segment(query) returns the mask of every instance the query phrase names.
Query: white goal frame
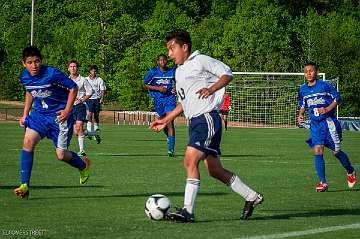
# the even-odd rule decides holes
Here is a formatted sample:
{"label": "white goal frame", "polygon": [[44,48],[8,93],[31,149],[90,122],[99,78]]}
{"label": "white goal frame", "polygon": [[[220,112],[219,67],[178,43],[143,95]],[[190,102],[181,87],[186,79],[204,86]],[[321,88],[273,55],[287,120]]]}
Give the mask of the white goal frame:
{"label": "white goal frame", "polygon": [[[304,73],[278,72],[233,72],[234,78],[226,88],[227,93],[231,96],[231,107],[228,116],[228,125],[232,126],[254,128],[297,128],[297,115],[298,111],[297,102],[297,95],[300,85],[305,82]],[[325,79],[325,73],[319,73],[319,79]],[[338,81],[331,81],[338,90]]]}

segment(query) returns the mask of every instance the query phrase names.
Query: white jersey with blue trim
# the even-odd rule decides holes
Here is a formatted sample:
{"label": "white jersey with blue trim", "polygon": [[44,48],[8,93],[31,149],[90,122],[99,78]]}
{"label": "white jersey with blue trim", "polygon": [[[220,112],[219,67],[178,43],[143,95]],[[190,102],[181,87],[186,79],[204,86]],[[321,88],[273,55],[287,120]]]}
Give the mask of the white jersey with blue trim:
{"label": "white jersey with blue trim", "polygon": [[317,121],[325,119],[329,117],[335,117],[335,109],[331,110],[331,111],[324,114],[319,114],[318,109],[320,108],[324,108],[330,105],[334,101],[338,103],[341,101],[341,97],[335,88],[329,83],[323,80],[316,80],[316,83],[310,87],[307,82],[301,86],[299,90],[298,97],[298,104],[299,108],[304,108],[308,110],[308,113],[311,120],[315,120]]}
{"label": "white jersey with blue trim", "polygon": [[91,97],[88,99],[100,99],[101,97],[101,91],[105,91],[106,90],[106,86],[104,80],[99,77],[94,78],[96,79],[91,79],[90,77],[86,77],[86,78],[92,87],[93,89],[93,93]]}
{"label": "white jersey with blue trim", "polygon": [[[80,99],[84,97],[85,96],[90,95],[90,97],[93,93],[93,89],[91,85],[86,78],[79,75],[78,75],[76,79],[73,81],[77,84],[78,88],[78,92],[76,98],[76,99]],[[83,103],[85,103],[84,101]]]}
{"label": "white jersey with blue trim", "polygon": [[176,87],[179,101],[182,105],[184,113],[186,118],[190,119],[211,111],[220,110],[223,100],[225,88],[220,89],[207,98],[205,99],[199,98],[199,94],[196,92],[203,88],[208,88],[218,81],[221,76],[226,75],[232,76],[231,68],[220,61],[202,54],[198,51],[194,51],[183,64],[178,66],[175,73]]}
{"label": "white jersey with blue trim", "polygon": [[21,73],[20,78],[21,84],[25,87],[26,91],[32,95],[34,104],[34,109],[40,113],[45,114],[52,114],[64,109],[67,103],[69,93],[69,89],[72,89],[77,87],[76,83],[70,79],[58,69],[53,67],[42,65],[39,74],[35,76],[30,75],[29,71],[26,69]]}

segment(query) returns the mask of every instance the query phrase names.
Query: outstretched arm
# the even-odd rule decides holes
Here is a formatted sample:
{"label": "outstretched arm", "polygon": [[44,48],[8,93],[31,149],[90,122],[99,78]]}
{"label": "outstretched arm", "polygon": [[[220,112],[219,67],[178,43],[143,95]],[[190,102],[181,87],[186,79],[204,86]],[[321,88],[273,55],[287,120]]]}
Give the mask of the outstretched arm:
{"label": "outstretched arm", "polygon": [[158,132],[165,128],[167,124],[174,120],[175,118],[183,112],[183,109],[181,103],[178,103],[175,109],[166,115],[164,118],[155,120],[151,123],[149,128],[153,130],[154,131]]}
{"label": "outstretched arm", "polygon": [[211,87],[207,88],[203,88],[196,92],[197,93],[199,94],[199,98],[207,98],[215,92],[220,89],[226,86],[233,78],[233,76],[229,75],[222,75],[217,82],[212,85]]}

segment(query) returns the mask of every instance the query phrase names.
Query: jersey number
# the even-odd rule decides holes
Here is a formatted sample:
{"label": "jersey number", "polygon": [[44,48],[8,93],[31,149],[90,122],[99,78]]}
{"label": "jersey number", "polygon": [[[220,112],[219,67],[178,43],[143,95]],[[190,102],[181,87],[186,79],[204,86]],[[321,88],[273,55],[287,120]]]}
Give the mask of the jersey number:
{"label": "jersey number", "polygon": [[180,88],[180,91],[177,91],[179,96],[180,96],[181,100],[184,100],[185,98],[185,93],[183,88]]}

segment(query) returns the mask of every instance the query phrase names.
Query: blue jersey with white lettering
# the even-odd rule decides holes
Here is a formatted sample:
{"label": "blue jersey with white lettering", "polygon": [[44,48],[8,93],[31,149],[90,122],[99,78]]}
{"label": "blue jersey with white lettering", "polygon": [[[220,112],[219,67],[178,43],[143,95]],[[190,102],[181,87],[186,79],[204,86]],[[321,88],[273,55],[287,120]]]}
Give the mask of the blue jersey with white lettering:
{"label": "blue jersey with white lettering", "polygon": [[304,108],[308,110],[308,113],[311,120],[319,121],[325,119],[329,117],[335,117],[335,109],[332,110],[323,114],[319,114],[318,109],[320,108],[324,108],[328,106],[335,101],[338,103],[341,101],[340,95],[334,87],[329,83],[325,81],[321,80],[316,80],[316,83],[312,86],[310,86],[306,83],[301,86],[299,90],[298,97],[298,104],[299,108]]}
{"label": "blue jersey with white lettering", "polygon": [[144,79],[144,84],[150,85],[153,86],[162,86],[167,88],[167,89],[166,93],[162,93],[158,91],[149,90],[149,93],[152,98],[160,98],[167,97],[173,95],[172,92],[173,86],[175,82],[175,68],[168,68],[164,71],[161,70],[159,66],[158,66],[149,70],[147,74]]}
{"label": "blue jersey with white lettering", "polygon": [[53,67],[42,65],[39,74],[35,76],[31,76],[29,72],[26,69],[21,73],[20,78],[21,84],[25,87],[26,91],[32,95],[34,105],[33,110],[35,110],[42,114],[52,114],[64,109],[66,105],[68,99],[69,89],[77,88],[77,84],[74,81],[70,79],[58,69]]}

